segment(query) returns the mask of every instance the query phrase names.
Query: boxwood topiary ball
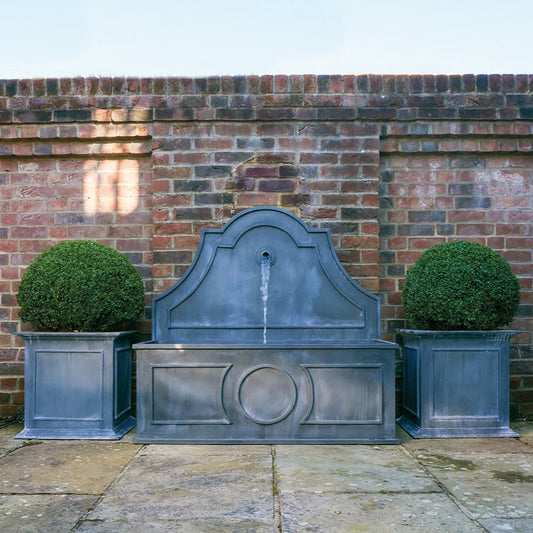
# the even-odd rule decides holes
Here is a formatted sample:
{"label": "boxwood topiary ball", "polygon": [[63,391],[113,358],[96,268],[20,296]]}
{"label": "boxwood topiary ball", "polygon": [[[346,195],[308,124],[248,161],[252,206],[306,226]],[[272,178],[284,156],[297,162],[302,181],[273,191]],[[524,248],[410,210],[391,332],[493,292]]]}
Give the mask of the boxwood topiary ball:
{"label": "boxwood topiary ball", "polygon": [[424,330],[490,330],[502,328],[511,322],[516,312],[520,297],[520,285],[506,260],[487,246],[472,242],[459,241],[439,244],[425,251],[407,273],[403,289],[402,300],[406,316],[412,328]]}
{"label": "boxwood topiary ball", "polygon": [[103,244],[87,240],[65,241],[52,247],[38,256],[28,267],[21,281],[17,298],[20,308],[19,319],[31,323],[36,330],[45,331],[73,331],[86,332],[119,331],[131,329],[144,307],[144,290],[141,278],[135,268],[123,254]]}

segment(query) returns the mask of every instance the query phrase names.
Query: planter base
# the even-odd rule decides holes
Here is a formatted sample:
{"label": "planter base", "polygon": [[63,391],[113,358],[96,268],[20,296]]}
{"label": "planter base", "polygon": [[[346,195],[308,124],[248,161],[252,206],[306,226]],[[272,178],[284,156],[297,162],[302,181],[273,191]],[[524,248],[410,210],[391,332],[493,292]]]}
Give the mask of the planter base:
{"label": "planter base", "polygon": [[437,428],[432,428],[422,427],[417,424],[406,415],[402,415],[397,421],[398,425],[410,435],[414,438],[456,438],[513,437],[519,437],[520,435],[508,427],[492,427],[484,428],[480,427],[474,428],[447,428],[443,427]]}

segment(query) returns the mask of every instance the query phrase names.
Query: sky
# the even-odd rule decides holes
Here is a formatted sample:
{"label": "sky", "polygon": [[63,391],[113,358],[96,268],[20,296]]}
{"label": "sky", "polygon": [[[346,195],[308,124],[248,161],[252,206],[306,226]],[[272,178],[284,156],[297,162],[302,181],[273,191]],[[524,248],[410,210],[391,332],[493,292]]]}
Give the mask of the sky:
{"label": "sky", "polygon": [[171,0],[0,0],[0,79],[22,78],[90,76],[193,76],[263,74],[388,74],[533,73],[531,26],[533,19],[533,0]]}

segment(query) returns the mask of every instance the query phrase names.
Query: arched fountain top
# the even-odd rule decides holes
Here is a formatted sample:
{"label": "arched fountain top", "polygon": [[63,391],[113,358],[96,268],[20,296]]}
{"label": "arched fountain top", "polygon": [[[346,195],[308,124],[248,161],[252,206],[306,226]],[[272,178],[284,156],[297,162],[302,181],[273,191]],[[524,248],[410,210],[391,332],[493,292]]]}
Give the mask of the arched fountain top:
{"label": "arched fountain top", "polygon": [[239,213],[218,230],[203,230],[198,250],[188,270],[176,284],[153,300],[153,341],[161,343],[230,343],[263,343],[263,304],[261,296],[261,260],[267,256],[270,268],[267,316],[268,343],[337,342],[341,343],[379,338],[379,298],[358,285],[347,273],[337,258],[328,229],[313,229],[291,212],[275,207],[256,207]]}

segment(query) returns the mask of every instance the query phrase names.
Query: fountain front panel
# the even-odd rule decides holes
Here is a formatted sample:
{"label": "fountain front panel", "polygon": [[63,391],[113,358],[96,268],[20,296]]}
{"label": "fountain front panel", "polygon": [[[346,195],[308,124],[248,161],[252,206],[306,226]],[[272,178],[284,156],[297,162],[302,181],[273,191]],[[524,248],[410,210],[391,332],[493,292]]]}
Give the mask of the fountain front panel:
{"label": "fountain front panel", "polygon": [[394,373],[397,345],[379,340],[379,300],[352,280],[338,261],[328,230],[310,228],[300,219],[288,211],[271,207],[248,209],[234,217],[220,230],[204,230],[195,260],[180,281],[153,301],[152,341],[135,345],[137,356],[137,443],[395,443],[394,396]]}

